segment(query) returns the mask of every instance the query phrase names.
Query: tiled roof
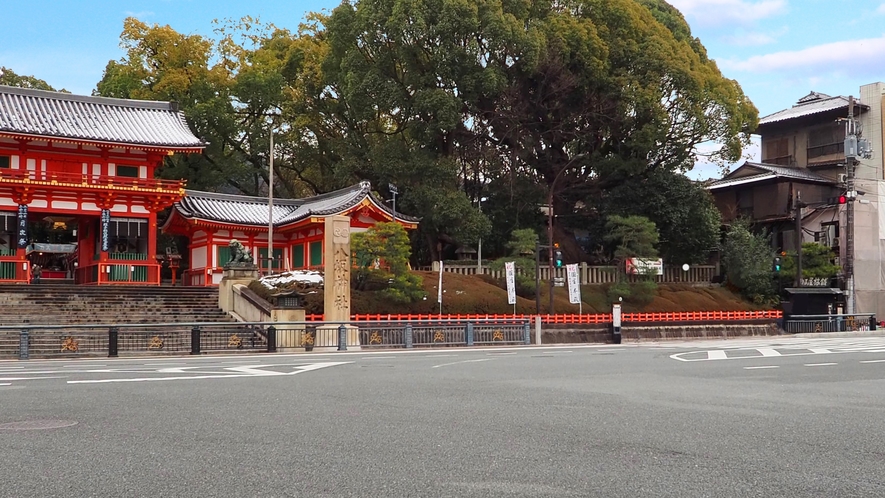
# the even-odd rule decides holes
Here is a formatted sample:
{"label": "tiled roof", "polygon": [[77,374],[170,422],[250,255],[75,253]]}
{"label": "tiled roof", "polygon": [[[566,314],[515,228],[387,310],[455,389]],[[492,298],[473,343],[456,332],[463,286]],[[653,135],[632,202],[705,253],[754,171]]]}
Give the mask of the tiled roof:
{"label": "tiled roof", "polygon": [[117,144],[178,148],[201,148],[205,146],[190,130],[183,115],[174,103],[82,96],[49,91],[0,86],[0,133],[7,133]]}
{"label": "tiled roof", "polygon": [[[848,107],[850,100],[846,97],[840,96],[832,97],[828,95],[816,92],[811,92],[810,94],[802,98],[791,108],[779,111],[761,118],[758,125],[764,125],[796,118]],[[855,104],[858,108],[866,109],[869,107],[856,101]]]}
{"label": "tiled roof", "polygon": [[[267,226],[269,221],[268,199],[264,197],[255,197],[186,190],[184,198],[174,204],[174,209],[185,218],[255,226]],[[274,226],[283,226],[313,216],[326,216],[338,214],[357,205],[368,198],[381,210],[392,215],[392,211],[371,192],[370,182],[362,182],[351,187],[303,199],[274,199],[273,208]],[[407,216],[397,212],[396,218],[403,221],[418,222],[417,218]]]}
{"label": "tiled roof", "polygon": [[[794,168],[763,163],[745,162],[744,164],[723,179],[713,182],[707,186],[708,191],[742,184],[755,183],[771,179],[784,178],[814,183],[834,184],[834,181],[803,168]],[[752,174],[744,174],[748,172]]]}

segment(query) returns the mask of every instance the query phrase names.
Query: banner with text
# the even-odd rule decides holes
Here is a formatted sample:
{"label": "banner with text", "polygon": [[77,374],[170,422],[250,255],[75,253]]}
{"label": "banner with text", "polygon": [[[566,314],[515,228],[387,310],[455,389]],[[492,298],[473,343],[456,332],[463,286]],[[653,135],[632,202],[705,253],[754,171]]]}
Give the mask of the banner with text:
{"label": "banner with text", "polygon": [[110,217],[110,211],[107,209],[103,209],[101,212],[101,229],[100,233],[101,239],[101,252],[109,252],[109,239]]}
{"label": "banner with text", "polygon": [[507,290],[508,300],[508,304],[512,305],[516,304],[515,272],[515,262],[505,262],[505,271]]}
{"label": "banner with text", "polygon": [[18,205],[18,211],[17,244],[18,248],[26,248],[28,245],[28,227],[27,223],[28,219],[28,205],[24,204]]}
{"label": "banner with text", "polygon": [[626,260],[626,274],[651,275],[663,275],[663,263],[662,259],[650,260],[652,259],[630,258]]}
{"label": "banner with text", "polygon": [[578,264],[568,264],[566,267],[567,283],[568,287],[569,301],[572,304],[581,304],[581,296],[580,281],[578,275]]}

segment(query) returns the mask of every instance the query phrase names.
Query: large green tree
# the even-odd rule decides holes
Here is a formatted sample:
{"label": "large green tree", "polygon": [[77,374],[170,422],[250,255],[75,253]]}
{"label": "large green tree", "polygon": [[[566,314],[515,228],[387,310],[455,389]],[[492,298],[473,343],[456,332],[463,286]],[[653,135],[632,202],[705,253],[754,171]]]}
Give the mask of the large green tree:
{"label": "large green tree", "polygon": [[[701,185],[676,172],[657,170],[646,174],[633,176],[603,193],[594,207],[610,214],[645,216],[657,225],[660,235],[659,250],[664,260],[671,265],[706,263],[711,250],[717,249],[720,236],[721,216],[714,204],[710,193]],[[596,235],[591,239],[600,240],[600,236]],[[594,234],[600,233],[596,228]]]}
{"label": "large green tree", "polygon": [[[44,80],[31,76],[17,74],[10,68],[0,66],[0,85],[51,91],[55,91],[57,90]],[[58,90],[67,93],[66,89]]]}

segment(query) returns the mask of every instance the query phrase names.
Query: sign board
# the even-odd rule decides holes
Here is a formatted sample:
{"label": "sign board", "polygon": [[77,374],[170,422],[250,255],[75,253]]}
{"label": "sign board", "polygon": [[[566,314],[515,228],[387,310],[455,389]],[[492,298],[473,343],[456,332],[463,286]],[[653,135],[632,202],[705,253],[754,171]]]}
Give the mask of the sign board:
{"label": "sign board", "polygon": [[439,265],[439,271],[438,294],[438,303],[442,304],[443,290],[443,274],[444,270],[443,266],[443,262],[444,261],[440,260]]}
{"label": "sign board", "polygon": [[109,209],[103,209],[101,212],[101,233],[100,231],[101,239],[101,252],[108,252],[109,248],[109,235],[110,213]]}
{"label": "sign board", "polygon": [[512,305],[516,304],[515,274],[515,262],[505,262],[505,273],[507,289],[508,300],[508,304]]}
{"label": "sign board", "polygon": [[27,231],[28,207],[25,203],[18,206],[17,244],[18,248],[26,248],[28,245],[28,229]]}
{"label": "sign board", "polygon": [[620,331],[621,323],[621,304],[613,304],[612,309],[613,325],[616,333]]}
{"label": "sign board", "polygon": [[653,260],[637,258],[628,258],[626,261],[626,274],[653,275],[663,275],[663,263],[662,259]]}
{"label": "sign board", "polygon": [[389,182],[388,188],[389,186],[389,192],[392,194],[398,194],[398,192],[397,188],[394,184],[390,183]]}
{"label": "sign board", "polygon": [[565,285],[565,279],[561,277],[554,277],[554,286],[557,287],[564,287]]}
{"label": "sign board", "polygon": [[572,304],[581,304],[581,295],[580,282],[578,276],[578,264],[566,264],[566,270],[568,286],[569,302]]}

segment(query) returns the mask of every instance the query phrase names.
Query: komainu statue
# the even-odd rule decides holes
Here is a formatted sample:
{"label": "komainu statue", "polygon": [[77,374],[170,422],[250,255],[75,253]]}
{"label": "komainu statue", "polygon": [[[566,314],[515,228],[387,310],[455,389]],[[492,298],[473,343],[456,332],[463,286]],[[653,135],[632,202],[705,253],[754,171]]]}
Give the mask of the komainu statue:
{"label": "komainu statue", "polygon": [[230,250],[230,260],[227,265],[249,265],[254,264],[254,260],[252,254],[248,251],[244,245],[234,238],[229,244]]}

